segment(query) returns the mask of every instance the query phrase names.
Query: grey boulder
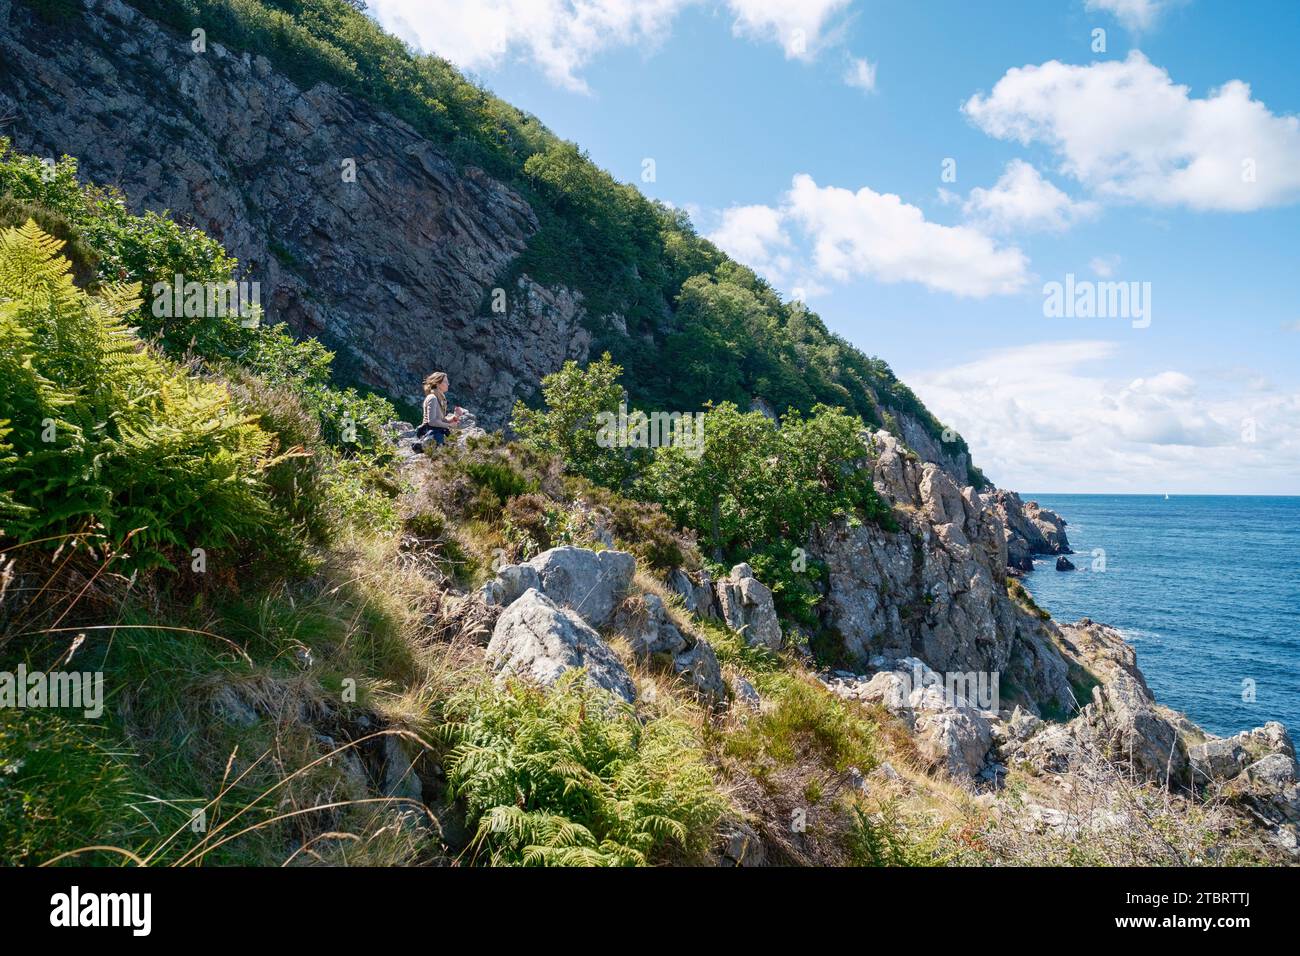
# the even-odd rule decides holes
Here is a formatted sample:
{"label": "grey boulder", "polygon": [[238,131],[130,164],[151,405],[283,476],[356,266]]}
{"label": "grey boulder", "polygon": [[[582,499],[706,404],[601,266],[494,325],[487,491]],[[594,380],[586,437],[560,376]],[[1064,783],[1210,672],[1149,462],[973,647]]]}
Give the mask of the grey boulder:
{"label": "grey boulder", "polygon": [[534,588],[530,588],[503,612],[497,622],[485,655],[500,679],[513,676],[548,686],[554,684],[564,673],[577,668],[586,668],[586,680],[593,686],[611,693],[630,703],[635,700],[635,686],[624,665],[596,631],[572,610],[564,608]]}

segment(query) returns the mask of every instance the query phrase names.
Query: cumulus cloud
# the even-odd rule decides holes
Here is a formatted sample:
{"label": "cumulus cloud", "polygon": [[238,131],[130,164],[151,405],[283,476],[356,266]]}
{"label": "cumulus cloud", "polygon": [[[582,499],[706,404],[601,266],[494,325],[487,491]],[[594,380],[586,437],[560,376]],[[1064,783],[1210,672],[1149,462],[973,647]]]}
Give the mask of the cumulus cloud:
{"label": "cumulus cloud", "polygon": [[1161,13],[1170,5],[1168,0],[1087,0],[1086,9],[1090,11],[1103,11],[1113,14],[1128,30],[1141,31],[1149,29],[1154,26]]}
{"label": "cumulus cloud", "polygon": [[1295,475],[1300,473],[1300,395],[1252,388],[1258,374],[1247,370],[1240,376],[1198,379],[1182,371],[1167,369],[1142,377],[1118,379],[1107,373],[1120,351],[1115,342],[1086,340],[1038,343],[991,352],[954,368],[909,374],[907,381],[938,418],[958,429],[971,445],[975,461],[1002,487],[1046,491],[1296,492]]}
{"label": "cumulus cloud", "polygon": [[784,48],[787,58],[811,59],[822,45],[825,32],[834,15],[848,6],[849,0],[728,0],[728,6],[735,17],[734,31],[737,35],[778,42]]}
{"label": "cumulus cloud", "polygon": [[788,250],[791,244],[784,230],[781,211],[765,205],[749,205],[729,208],[723,212],[720,226],[706,237],[731,256],[765,275],[773,281],[782,281],[791,266],[790,256],[782,250]]}
{"label": "cumulus cloud", "polygon": [[[369,7],[380,24],[415,47],[442,56],[463,69],[486,70],[513,59],[534,63],[552,83],[575,92],[588,92],[580,71],[599,53],[616,47],[654,48],[670,35],[673,23],[682,10],[703,0],[473,0],[369,0]],[[781,44],[788,58],[811,60],[825,43],[828,27],[850,0],[726,0],[721,5],[732,18],[735,35]]]}
{"label": "cumulus cloud", "polygon": [[947,226],[928,221],[920,208],[903,202],[898,195],[878,193],[866,186],[855,191],[833,186],[819,187],[810,175],[796,175],[787,198],[787,216],[811,238],[813,265],[819,274],[840,282],[863,277],[885,282],[917,282],[929,288],[962,296],[982,297],[1019,291],[1028,282],[1028,259],[1017,247],[1000,245],[979,230],[966,226]]}
{"label": "cumulus cloud", "polygon": [[1002,175],[992,188],[986,189],[979,187],[973,188],[962,210],[972,222],[990,232],[1035,231],[1064,231],[1076,222],[1094,216],[1099,208],[1095,202],[1073,200],[1064,192],[1042,176],[1034,166],[1017,158],[1008,163]]}
{"label": "cumulus cloud", "polygon": [[1274,114],[1251,94],[1249,84],[1233,79],[1199,99],[1136,50],[1126,59],[1079,66],[1054,61],[1009,70],[987,95],[973,95],[962,108],[975,125],[996,138],[1049,145],[1060,159],[1060,169],[1104,197],[1205,210],[1249,211],[1300,200],[1300,117]]}
{"label": "cumulus cloud", "polygon": [[864,278],[888,283],[915,282],[937,291],[978,298],[1021,291],[1029,281],[1028,259],[1017,247],[1001,244],[973,226],[945,226],[926,219],[923,211],[893,194],[879,193],[865,186],[855,191],[840,187],[820,186],[808,174],[797,174],[779,206],[757,205],[734,207],[724,212],[720,226],[708,236],[722,249],[779,285],[793,279],[806,288],[823,291],[827,282],[843,283]]}

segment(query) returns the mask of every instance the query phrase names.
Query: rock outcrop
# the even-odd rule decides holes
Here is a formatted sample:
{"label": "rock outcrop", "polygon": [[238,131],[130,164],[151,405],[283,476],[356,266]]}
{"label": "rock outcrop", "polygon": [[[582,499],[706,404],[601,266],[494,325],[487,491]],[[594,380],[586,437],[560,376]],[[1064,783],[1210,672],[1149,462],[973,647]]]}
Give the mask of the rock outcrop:
{"label": "rock outcrop", "polygon": [[994,722],[996,715],[983,712],[963,695],[946,686],[944,678],[915,657],[893,662],[877,661],[890,668],[878,671],[868,679],[836,676],[824,678],[827,688],[842,698],[882,704],[893,714],[903,719],[915,736],[920,754],[954,778],[970,781],[983,769],[994,742]]}
{"label": "rock outcrop", "polygon": [[566,671],[585,667],[587,681],[593,686],[611,693],[630,703],[636,699],[635,687],[624,665],[596,631],[571,610],[561,607],[536,589],[530,588],[509,606],[497,621],[486,655],[499,679],[514,676],[545,685],[553,685]]}
{"label": "rock outcrop", "polygon": [[585,360],[590,344],[581,296],[565,288],[544,288],[524,274],[505,290],[506,313],[486,315],[482,306],[538,226],[537,216],[518,193],[476,168],[465,168],[396,117],[323,83],[302,90],[265,58],[228,50],[212,35],[205,53],[192,52],[189,37],[172,33],[119,0],[89,0],[73,29],[52,31],[22,5],[0,0],[0,115],[12,122],[4,131],[20,150],[42,156],[74,155],[89,178],[121,188],[133,209],[169,210],[218,238],[240,261],[246,280],[259,282],[266,318],[318,337],[340,352],[340,362],[367,385],[418,405],[422,377],[435,367],[449,370],[455,399],[476,410],[488,429],[505,425],[515,399],[531,393],[540,379],[570,358]]}
{"label": "rock outcrop", "polygon": [[1095,680],[1090,699],[1069,723],[1052,725],[1014,750],[1014,756],[1051,773],[1071,772],[1081,756],[1099,755],[1127,767],[1140,778],[1160,783],[1182,784],[1188,780],[1188,753],[1177,724],[1177,715],[1157,704],[1136,663],[1136,653],[1117,630],[1085,619],[1056,628],[1062,643],[1077,665]]}
{"label": "rock outcrop", "polygon": [[702,696],[719,701],[726,696],[726,687],[716,655],[708,642],[693,635],[683,633],[673,622],[662,600],[655,594],[648,593],[628,598],[613,616],[613,628],[627,639],[635,656],[646,661],[660,655],[670,661],[674,671]]}
{"label": "rock outcrop", "polygon": [[482,591],[486,604],[508,606],[530,588],[539,590],[551,600],[578,613],[590,626],[598,628],[608,623],[617,607],[629,591],[636,568],[635,557],[629,553],[615,550],[596,551],[572,546],[561,546],[545,551],[524,564],[503,566],[498,572],[496,578],[485,585]]}
{"label": "rock outcrop", "polygon": [[721,618],[731,628],[741,634],[749,645],[778,651],[782,645],[783,636],[773,601],[771,590],[756,579],[749,565],[742,563],[733,567],[729,576],[716,583],[716,595]]}
{"label": "rock outcrop", "polygon": [[1049,627],[1008,595],[1005,528],[994,498],[971,487],[959,488],[946,471],[932,463],[920,461],[883,429],[871,437],[872,455],[868,462],[877,489],[893,506],[899,529],[893,532],[874,525],[837,524],[816,534],[808,549],[827,564],[829,579],[823,610],[826,625],[841,635],[847,660],[860,667],[877,654],[892,661],[915,656],[938,672],[1000,672],[1024,693],[1026,706],[1068,712],[1075,706],[1068,680],[1069,667]]}
{"label": "rock outcrop", "polygon": [[1073,553],[1064,529],[1067,522],[1054,512],[1040,507],[1037,502],[1024,503],[1016,492],[997,489],[989,494],[989,503],[1002,520],[1006,542],[1008,566],[1021,571],[1033,571],[1033,555],[1061,555]]}

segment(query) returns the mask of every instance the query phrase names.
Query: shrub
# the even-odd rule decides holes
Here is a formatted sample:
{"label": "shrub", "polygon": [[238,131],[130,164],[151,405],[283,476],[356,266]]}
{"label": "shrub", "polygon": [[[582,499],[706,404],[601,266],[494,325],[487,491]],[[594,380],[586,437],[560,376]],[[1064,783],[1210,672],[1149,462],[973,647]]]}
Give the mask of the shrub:
{"label": "shrub", "polygon": [[543,551],[562,543],[568,543],[571,537],[568,526],[567,513],[544,495],[530,493],[512,497],[506,505],[503,524],[503,537],[515,550],[520,560],[526,560]]}
{"label": "shrub", "polygon": [[150,352],[126,329],[123,318],[136,308],[136,287],[114,287],[93,298],[72,284],[67,260],[57,254],[62,244],[31,223],[0,234],[0,404],[11,418],[5,440],[14,450],[0,466],[0,478],[21,514],[7,522],[6,532],[22,540],[65,534],[97,521],[113,546],[131,539],[131,566],[167,564],[167,550],[218,547],[236,541],[254,548],[277,541],[265,478],[270,459],[271,436],[238,412],[224,386],[195,378]]}
{"label": "shrub", "polygon": [[876,726],[819,686],[798,678],[787,677],[776,681],[775,705],[752,718],[725,742],[725,752],[750,764],[760,779],[777,768],[803,762],[812,762],[841,774],[853,766],[865,773],[876,764]]}
{"label": "shrub", "polygon": [[587,685],[582,671],[572,671],[550,691],[513,683],[501,692],[483,684],[449,703],[453,720],[443,730],[454,746],[446,763],[451,792],[465,804],[470,824],[477,827],[474,851],[496,865],[644,865],[656,862],[700,859],[708,847],[724,804],[693,727],[678,719],[663,716],[641,725],[631,709]]}
{"label": "shrub", "polygon": [[609,487],[617,487],[632,474],[632,461],[623,449],[602,446],[598,440],[601,413],[617,413],[623,393],[617,379],[623,370],[606,354],[582,370],[574,361],[567,361],[560,371],[548,375],[541,380],[545,410],[530,409],[520,402],[515,407],[511,424],[524,443],[544,454],[557,456],[563,460],[568,471]]}

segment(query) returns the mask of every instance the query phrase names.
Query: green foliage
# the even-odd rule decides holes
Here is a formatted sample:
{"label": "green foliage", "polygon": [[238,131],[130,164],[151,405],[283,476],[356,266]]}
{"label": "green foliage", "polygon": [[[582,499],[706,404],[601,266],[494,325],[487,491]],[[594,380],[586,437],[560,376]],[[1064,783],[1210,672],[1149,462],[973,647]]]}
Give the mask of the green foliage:
{"label": "green foliage", "polygon": [[606,352],[599,360],[592,362],[583,370],[575,361],[567,361],[561,370],[542,378],[543,410],[530,409],[521,402],[515,405],[512,425],[522,441],[544,454],[560,456],[569,471],[609,487],[618,487],[632,472],[632,462],[625,450],[601,444],[599,438],[602,414],[616,414],[624,394],[618,380],[622,370]]}
{"label": "green foliage", "polygon": [[137,216],[130,213],[123,196],[115,190],[82,185],[77,178],[77,160],[66,156],[51,167],[36,157],[13,153],[7,140],[0,139],[0,193],[13,201],[36,204],[65,221],[79,242],[95,252],[95,283],[138,282],[147,296],[130,318],[141,337],[158,340],[167,351],[178,354],[190,350],[205,356],[235,354],[249,346],[257,331],[243,326],[235,315],[160,318],[153,313],[154,292],[159,283],[171,289],[178,274],[187,282],[226,283],[235,278],[236,261],[228,256],[221,244],[194,226],[182,226],[166,216],[149,211]]}
{"label": "green foliage", "polygon": [[904,823],[896,801],[889,801],[876,813],[870,813],[856,804],[852,809],[854,826],[849,835],[848,846],[852,865],[878,867],[886,866],[901,867],[934,866],[952,862],[956,855],[952,848],[945,849],[946,834],[942,828]]}
{"label": "green foliage", "polygon": [[866,774],[876,763],[877,727],[845,703],[820,686],[799,678],[783,675],[768,684],[766,693],[772,704],[727,737],[723,750],[730,756],[742,759],[761,780],[783,767],[811,761],[840,774],[853,767]]}
{"label": "green foliage", "polygon": [[514,496],[508,502],[505,509],[502,532],[506,542],[514,549],[519,560],[528,560],[541,552],[556,546],[573,542],[567,511],[545,496],[535,493]]}
{"label": "green foliage", "polygon": [[0,225],[19,225],[32,217],[43,230],[67,242],[77,274],[90,290],[120,282],[138,282],[149,297],[127,319],[139,335],[178,359],[198,356],[224,368],[247,368],[271,387],[293,388],[304,405],[319,416],[323,440],[352,454],[388,455],[393,448],[383,426],[398,416],[392,405],[381,397],[335,386],[332,381],[333,354],[313,338],[296,342],[283,325],[247,327],[233,314],[160,317],[153,313],[154,290],[166,295],[178,274],[187,282],[226,284],[236,278],[237,264],[217,241],[195,227],[184,226],[154,212],[132,215],[120,193],[78,182],[76,159],[65,157],[51,167],[36,157],[12,152],[7,141],[0,138]]}
{"label": "green foliage", "polygon": [[[123,756],[102,745],[100,732],[52,710],[0,708],[0,864],[9,866],[40,865],[62,852],[92,844],[109,843],[122,832],[123,819],[129,816],[126,806],[131,802]],[[80,855],[73,862],[84,865],[94,858]]]}
{"label": "green foliage", "polygon": [[1013,577],[1008,577],[1006,586],[1009,596],[1032,614],[1043,620],[1051,620],[1051,614],[1036,603],[1028,591],[1019,580]]}
{"label": "green foliage", "polygon": [[265,483],[272,438],[238,412],[224,386],[195,378],[141,346],[122,321],[136,306],[135,287],[113,287],[92,298],[72,283],[68,261],[57,253],[62,244],[32,224],[0,234],[0,404],[11,418],[6,440],[14,451],[0,467],[0,481],[24,514],[7,522],[7,533],[22,540],[67,534],[97,524],[113,546],[131,539],[129,565],[167,564],[167,550],[214,549],[236,541],[247,547],[271,544],[274,521]]}
{"label": "green foliage", "polygon": [[640,723],[631,709],[585,684],[585,673],[573,670],[549,691],[513,683],[500,692],[480,686],[452,701],[448,710],[455,717],[443,730],[455,745],[446,764],[450,788],[466,806],[469,822],[476,827],[475,849],[495,865],[643,865],[675,859],[687,861],[702,857],[725,803],[702,756],[701,742],[689,724],[667,716]]}

